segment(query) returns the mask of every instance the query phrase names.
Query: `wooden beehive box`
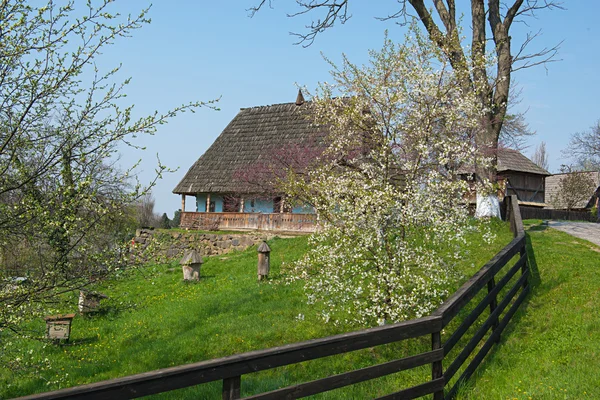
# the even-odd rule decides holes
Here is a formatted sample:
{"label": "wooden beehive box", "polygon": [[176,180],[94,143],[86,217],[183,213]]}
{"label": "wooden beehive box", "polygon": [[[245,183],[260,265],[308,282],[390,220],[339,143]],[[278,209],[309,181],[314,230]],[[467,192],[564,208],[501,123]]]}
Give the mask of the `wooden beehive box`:
{"label": "wooden beehive box", "polygon": [[68,341],[70,336],[71,328],[72,321],[76,314],[59,314],[61,315],[48,316],[43,319],[46,321],[46,338],[54,340],[64,340]]}
{"label": "wooden beehive box", "polygon": [[109,297],[101,293],[84,291],[82,290],[79,297],[78,308],[81,314],[85,314],[94,312],[98,311],[98,308],[101,300],[108,298]]}

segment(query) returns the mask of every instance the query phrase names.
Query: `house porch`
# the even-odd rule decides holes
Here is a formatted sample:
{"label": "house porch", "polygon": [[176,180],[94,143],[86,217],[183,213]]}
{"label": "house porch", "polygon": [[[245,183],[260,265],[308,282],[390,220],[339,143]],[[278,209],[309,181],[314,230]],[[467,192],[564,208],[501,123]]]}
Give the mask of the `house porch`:
{"label": "house porch", "polygon": [[315,231],[317,226],[317,218],[316,214],[285,213],[259,213],[237,212],[182,212],[181,215],[180,227],[184,229],[207,230],[253,230],[276,231],[283,231],[305,233],[310,233]]}

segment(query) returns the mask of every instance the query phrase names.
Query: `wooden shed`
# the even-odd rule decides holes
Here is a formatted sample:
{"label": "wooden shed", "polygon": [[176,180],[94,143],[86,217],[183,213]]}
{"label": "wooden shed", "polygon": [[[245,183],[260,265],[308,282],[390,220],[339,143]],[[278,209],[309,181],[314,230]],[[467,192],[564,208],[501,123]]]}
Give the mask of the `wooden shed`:
{"label": "wooden shed", "polygon": [[[519,202],[518,204],[536,207],[544,207],[546,198],[545,193],[545,178],[551,174],[544,169],[538,166],[518,151],[513,149],[501,148],[497,150],[497,180],[499,185],[498,196],[501,200],[507,196],[516,195]],[[464,179],[473,174],[474,169],[472,166],[461,169],[461,174]],[[475,191],[472,191],[469,201],[472,205],[476,202]]]}
{"label": "wooden shed", "polygon": [[505,149],[498,149],[497,157],[498,161],[498,180],[500,187],[504,187],[503,196],[516,195],[520,204],[541,207],[545,207],[546,195],[545,180],[547,176],[551,175],[548,171],[538,166],[518,151],[504,148]]}

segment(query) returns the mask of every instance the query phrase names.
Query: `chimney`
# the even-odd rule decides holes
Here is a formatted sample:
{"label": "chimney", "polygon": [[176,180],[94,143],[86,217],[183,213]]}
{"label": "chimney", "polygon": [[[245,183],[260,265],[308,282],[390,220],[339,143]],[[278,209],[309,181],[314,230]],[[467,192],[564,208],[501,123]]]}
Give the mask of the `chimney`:
{"label": "chimney", "polygon": [[297,97],[295,104],[298,106],[304,104],[305,100],[302,93],[301,89],[299,89]]}

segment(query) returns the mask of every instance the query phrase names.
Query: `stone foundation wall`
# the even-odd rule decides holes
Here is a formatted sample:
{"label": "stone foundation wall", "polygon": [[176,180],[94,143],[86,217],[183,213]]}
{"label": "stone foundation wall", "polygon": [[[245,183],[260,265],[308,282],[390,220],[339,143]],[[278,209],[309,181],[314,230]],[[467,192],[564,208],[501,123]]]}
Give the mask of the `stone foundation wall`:
{"label": "stone foundation wall", "polygon": [[265,240],[270,240],[274,235],[261,232],[253,232],[234,234],[219,234],[201,233],[192,231],[186,232],[162,230],[138,229],[132,241],[132,251],[136,256],[141,257],[142,261],[168,262],[175,259],[180,260],[188,250],[195,249],[204,256],[225,254],[237,250],[244,250],[252,245],[260,243]]}

